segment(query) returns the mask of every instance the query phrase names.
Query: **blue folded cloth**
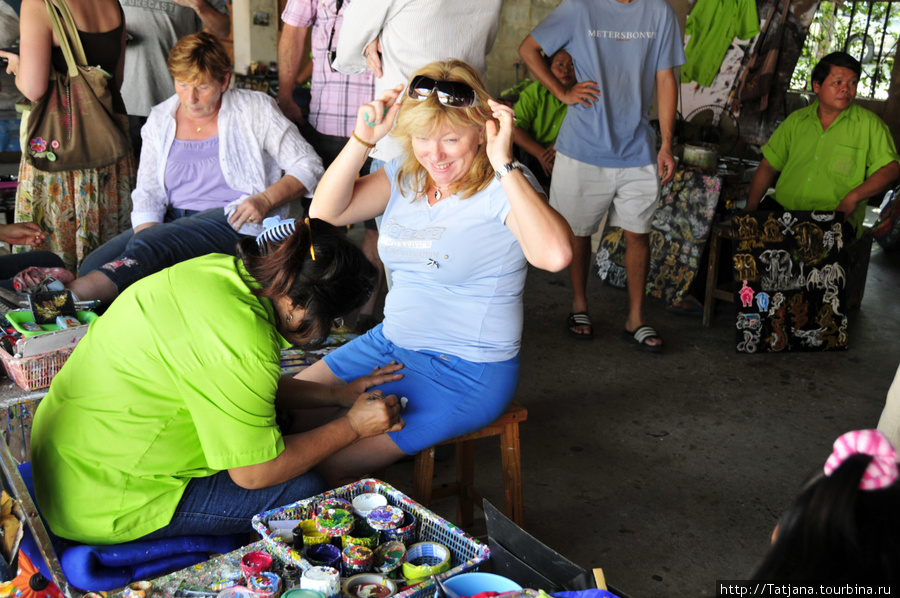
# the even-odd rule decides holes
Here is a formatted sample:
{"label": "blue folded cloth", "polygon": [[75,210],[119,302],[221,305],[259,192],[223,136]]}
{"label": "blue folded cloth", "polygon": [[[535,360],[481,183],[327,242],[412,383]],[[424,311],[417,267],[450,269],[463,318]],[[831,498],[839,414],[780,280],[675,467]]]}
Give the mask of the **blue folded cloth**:
{"label": "blue folded cloth", "polygon": [[[217,536],[213,535],[197,535],[137,541],[114,545],[88,545],[72,542],[55,536],[48,530],[52,545],[59,559],[65,577],[70,584],[83,591],[107,591],[121,588],[134,581],[151,579],[208,560],[210,553],[228,553],[242,546],[246,540],[246,534]],[[30,531],[26,529],[20,548],[49,580],[53,578]],[[19,471],[30,494],[34,496],[30,462],[19,466]]]}

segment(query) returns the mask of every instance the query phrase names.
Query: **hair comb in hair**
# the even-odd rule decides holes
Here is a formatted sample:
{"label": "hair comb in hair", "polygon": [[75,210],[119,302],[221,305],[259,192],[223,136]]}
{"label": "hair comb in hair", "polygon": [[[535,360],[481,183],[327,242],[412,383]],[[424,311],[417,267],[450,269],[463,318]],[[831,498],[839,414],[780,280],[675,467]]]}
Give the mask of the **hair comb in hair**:
{"label": "hair comb in hair", "polygon": [[834,443],[833,450],[824,467],[825,474],[829,476],[851,455],[860,454],[868,455],[873,458],[864,473],[860,483],[860,490],[875,490],[885,488],[895,483],[898,478],[898,455],[888,438],[878,430],[868,429],[848,432],[839,437]]}
{"label": "hair comb in hair", "polygon": [[272,242],[278,242],[284,240],[295,232],[295,220],[292,218],[282,221],[280,216],[274,216],[268,217],[263,220],[264,230],[256,238],[256,242],[260,247],[265,241]]}

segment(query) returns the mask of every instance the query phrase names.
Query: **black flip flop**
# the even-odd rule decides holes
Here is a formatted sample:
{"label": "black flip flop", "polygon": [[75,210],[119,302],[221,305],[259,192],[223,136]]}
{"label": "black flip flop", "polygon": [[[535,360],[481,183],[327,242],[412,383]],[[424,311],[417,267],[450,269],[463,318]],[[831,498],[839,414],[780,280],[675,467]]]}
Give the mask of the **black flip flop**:
{"label": "black flip flop", "polygon": [[661,353],[663,350],[663,345],[649,345],[646,341],[653,338],[660,338],[655,329],[648,325],[641,325],[634,332],[630,332],[626,329],[622,333],[623,338],[628,342],[636,344],[643,350],[654,353]]}
{"label": "black flip flop", "polygon": [[[569,314],[566,322],[567,330],[570,335],[571,336],[580,340],[593,340],[593,330],[591,321],[587,313],[583,312],[573,313],[575,312]],[[590,329],[588,333],[579,333],[571,329],[575,326],[586,326]]]}

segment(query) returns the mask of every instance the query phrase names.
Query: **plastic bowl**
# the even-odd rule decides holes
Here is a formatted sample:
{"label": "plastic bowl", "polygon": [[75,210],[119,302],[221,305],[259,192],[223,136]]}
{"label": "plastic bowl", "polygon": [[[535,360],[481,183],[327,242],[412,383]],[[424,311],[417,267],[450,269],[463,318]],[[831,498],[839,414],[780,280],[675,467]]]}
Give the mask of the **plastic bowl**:
{"label": "plastic bowl", "polygon": [[483,572],[470,572],[451,577],[442,581],[445,586],[459,597],[469,597],[484,592],[505,592],[523,590],[522,586],[512,580],[496,574]]}

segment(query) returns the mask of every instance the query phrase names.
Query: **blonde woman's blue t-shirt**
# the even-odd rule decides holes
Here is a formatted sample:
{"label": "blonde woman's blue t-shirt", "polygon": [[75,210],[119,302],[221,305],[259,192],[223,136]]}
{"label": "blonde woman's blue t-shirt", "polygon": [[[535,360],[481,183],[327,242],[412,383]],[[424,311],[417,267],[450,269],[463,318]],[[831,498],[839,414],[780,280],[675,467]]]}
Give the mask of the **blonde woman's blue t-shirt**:
{"label": "blonde woman's blue t-shirt", "polygon": [[[475,362],[504,361],[518,355],[522,329],[522,294],[528,264],[518,241],[504,222],[512,209],[499,180],[492,180],[487,188],[466,200],[454,195],[443,199],[431,207],[425,199],[413,201],[411,192],[398,186],[396,175],[401,159],[386,163],[385,171],[391,182],[391,197],[381,221],[378,249],[382,261],[391,272],[392,286],[385,300],[383,334],[391,342],[406,349],[444,352]],[[525,170],[531,184],[543,194],[532,174]]]}

